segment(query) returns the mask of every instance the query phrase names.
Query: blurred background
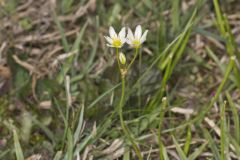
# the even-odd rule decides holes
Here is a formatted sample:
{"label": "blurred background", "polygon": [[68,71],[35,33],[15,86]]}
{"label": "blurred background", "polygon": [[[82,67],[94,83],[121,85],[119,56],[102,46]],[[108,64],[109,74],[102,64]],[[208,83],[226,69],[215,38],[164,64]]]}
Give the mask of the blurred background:
{"label": "blurred background", "polygon": [[[159,159],[157,134],[160,117],[159,109],[162,104],[162,98],[167,97],[168,105],[163,119],[162,132],[162,142],[169,159],[184,159],[194,153],[193,159],[225,159],[238,159],[240,152],[240,132],[239,128],[240,90],[239,48],[240,44],[240,0],[151,0],[79,0],[0,0],[0,160],[25,159],[29,160],[72,159],[94,159],[98,160],[117,159],[136,159],[130,144],[122,133],[118,117],[114,115],[120,96],[120,76],[117,68],[115,50],[107,47],[104,36],[108,35],[109,26],[113,26],[118,33],[122,27],[130,27],[133,31],[138,24],[149,30],[147,38],[140,51],[140,55],[127,77],[127,94],[124,112],[125,119],[140,146],[144,159]],[[121,50],[125,53],[128,63],[134,54],[134,50],[125,45]],[[222,142],[221,134],[216,131],[216,127],[225,133],[226,142]],[[226,99],[227,103],[225,113],[220,116],[221,109]],[[198,123],[185,124],[196,117],[202,120]],[[236,60],[231,67],[230,63],[230,57],[236,55]],[[178,142],[183,149],[184,155],[178,147]],[[223,117],[224,125],[219,121]],[[221,152],[228,153],[222,156]],[[223,149],[221,144],[225,144]]]}

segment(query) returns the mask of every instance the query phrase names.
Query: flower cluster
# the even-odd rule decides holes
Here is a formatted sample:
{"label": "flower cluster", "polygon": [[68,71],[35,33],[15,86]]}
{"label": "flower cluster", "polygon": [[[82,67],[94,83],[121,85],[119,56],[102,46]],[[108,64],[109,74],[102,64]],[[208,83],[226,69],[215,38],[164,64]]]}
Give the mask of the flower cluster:
{"label": "flower cluster", "polygon": [[124,26],[119,33],[120,34],[117,34],[112,26],[109,28],[109,32],[110,38],[109,36],[105,36],[105,40],[106,39],[108,43],[107,46],[116,48],[120,48],[125,44],[123,43],[127,43],[133,48],[139,48],[144,41],[146,40],[146,35],[147,37],[148,30],[146,30],[142,35],[142,29],[140,25],[138,25],[135,30],[134,35],[130,28],[128,28],[128,32],[126,36],[126,29]]}

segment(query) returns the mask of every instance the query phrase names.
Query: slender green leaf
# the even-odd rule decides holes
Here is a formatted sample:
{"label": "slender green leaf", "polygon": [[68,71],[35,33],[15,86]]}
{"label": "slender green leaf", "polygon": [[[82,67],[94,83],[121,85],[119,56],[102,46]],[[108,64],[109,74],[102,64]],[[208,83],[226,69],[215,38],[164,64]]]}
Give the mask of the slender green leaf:
{"label": "slender green leaf", "polygon": [[173,141],[175,146],[176,146],[176,149],[180,158],[182,159],[180,160],[188,160],[184,152],[181,148],[177,141],[176,140],[174,136],[172,136]]}
{"label": "slender green leaf", "polygon": [[238,143],[240,144],[240,127],[239,116],[238,111],[229,93],[227,91],[226,95],[231,109],[233,116],[234,127],[234,131],[235,137]]}
{"label": "slender green leaf", "polygon": [[62,42],[65,52],[69,52],[70,50],[70,46],[68,41],[67,40],[64,29],[55,12],[53,15],[54,22],[55,22],[60,33]]}
{"label": "slender green leaf", "polygon": [[189,151],[189,150],[192,138],[191,127],[189,124],[187,131],[187,135],[186,140],[184,147],[184,152],[187,156]]}
{"label": "slender green leaf", "polygon": [[53,160],[60,160],[62,156],[62,151],[58,151],[55,156]]}
{"label": "slender green leaf", "polygon": [[198,158],[199,155],[205,150],[208,143],[209,142],[206,142],[204,143],[191,154],[188,158],[188,160],[196,160],[194,159]]}
{"label": "slender green leaf", "polygon": [[67,145],[68,143],[67,148],[67,160],[73,160],[73,148],[74,150],[73,138],[72,133],[70,129],[68,129],[67,136]]}
{"label": "slender green leaf", "polygon": [[84,110],[84,106],[82,106],[82,107],[79,118],[77,128],[74,134],[74,147],[79,139],[80,135],[80,133],[81,129],[82,131],[83,124]]}
{"label": "slender green leaf", "polygon": [[19,160],[24,160],[24,157],[21,146],[19,142],[19,138],[17,133],[15,129],[13,129],[13,133],[14,143],[15,149],[16,159]]}
{"label": "slender green leaf", "polygon": [[218,147],[219,146],[216,141],[217,140],[213,139],[208,130],[204,128],[202,128],[204,135],[205,139],[207,139],[209,146],[214,156],[214,159],[216,160],[220,160],[220,155]]}

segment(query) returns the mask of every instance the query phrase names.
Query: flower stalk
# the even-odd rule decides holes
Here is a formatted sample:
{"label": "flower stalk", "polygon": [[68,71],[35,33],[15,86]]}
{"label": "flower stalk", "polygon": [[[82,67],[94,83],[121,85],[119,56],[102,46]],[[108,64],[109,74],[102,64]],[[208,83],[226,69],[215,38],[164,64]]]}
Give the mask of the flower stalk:
{"label": "flower stalk", "polygon": [[128,64],[127,70],[129,70],[135,61],[139,53],[139,48],[135,48],[135,53],[133,58],[129,65]]}
{"label": "flower stalk", "polygon": [[[142,29],[140,25],[139,24],[136,28],[134,34],[128,27],[128,33],[126,38],[126,30],[124,26],[119,33],[120,34],[117,34],[112,26],[109,29],[109,36],[104,36],[107,42],[107,46],[111,47],[116,48],[116,54],[118,66],[121,76],[121,96],[119,104],[117,109],[122,129],[124,133],[131,143],[136,154],[139,160],[143,160],[141,153],[139,148],[135,142],[134,138],[123,119],[123,109],[125,101],[125,78],[129,70],[135,61],[138,56],[139,52],[139,49],[146,39],[146,38],[148,31],[147,29],[142,35]],[[135,48],[135,53],[133,58],[129,64],[128,66],[126,63],[127,61],[125,55],[121,52],[120,54],[119,52],[119,48],[121,48],[126,41],[128,43],[130,47]]]}
{"label": "flower stalk", "polygon": [[119,70],[121,70],[121,67],[119,57],[119,50],[120,49],[116,48],[116,54],[118,66]]}
{"label": "flower stalk", "polygon": [[121,84],[122,88],[121,86],[121,97],[118,108],[118,112],[120,120],[121,126],[123,130],[124,133],[130,141],[131,142],[135,152],[139,160],[143,160],[143,158],[141,154],[140,150],[135,142],[133,137],[132,137],[130,132],[125,122],[124,121],[123,116],[123,112],[122,114],[124,104],[125,96],[125,78],[126,74],[121,71],[123,70],[120,70],[121,74],[121,79],[122,83]]}

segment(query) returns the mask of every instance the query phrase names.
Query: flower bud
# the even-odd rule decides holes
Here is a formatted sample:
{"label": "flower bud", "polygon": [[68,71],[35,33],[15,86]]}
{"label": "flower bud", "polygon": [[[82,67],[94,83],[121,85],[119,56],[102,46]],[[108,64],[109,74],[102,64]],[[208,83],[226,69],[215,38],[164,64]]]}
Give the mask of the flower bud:
{"label": "flower bud", "polygon": [[124,53],[121,52],[119,55],[119,60],[122,65],[125,65],[126,63],[126,58],[124,54]]}

